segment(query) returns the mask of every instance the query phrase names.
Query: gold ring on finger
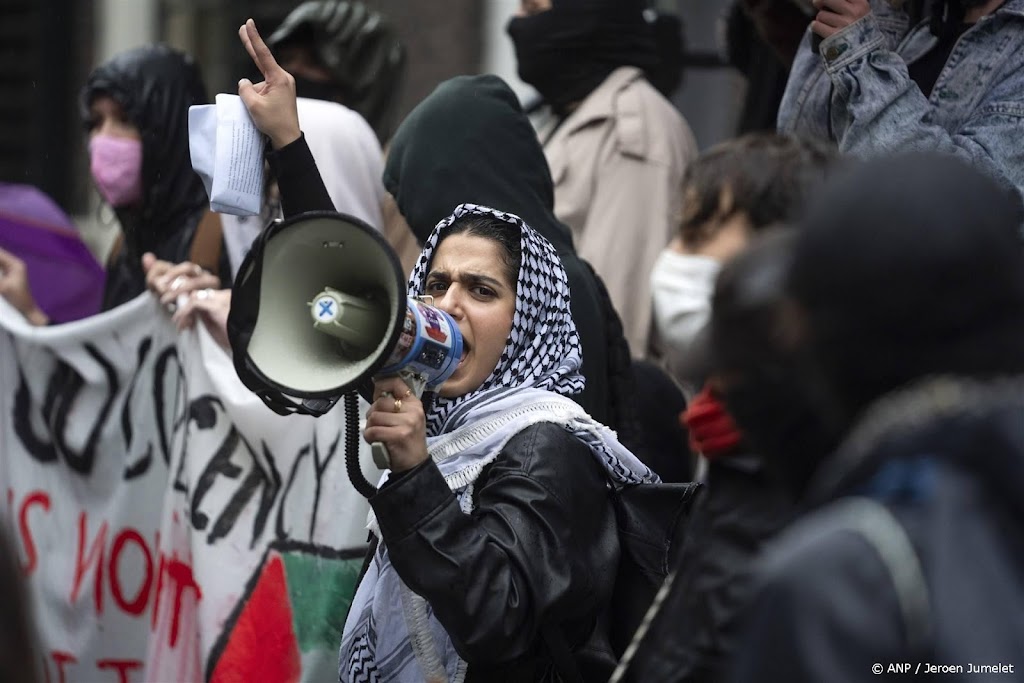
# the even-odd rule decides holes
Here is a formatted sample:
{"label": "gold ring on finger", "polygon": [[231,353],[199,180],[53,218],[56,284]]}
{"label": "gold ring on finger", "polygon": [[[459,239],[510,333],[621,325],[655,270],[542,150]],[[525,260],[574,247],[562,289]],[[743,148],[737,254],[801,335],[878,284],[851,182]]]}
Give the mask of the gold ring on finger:
{"label": "gold ring on finger", "polygon": [[398,414],[401,410],[402,406],[402,400],[400,399],[394,399],[393,412]]}

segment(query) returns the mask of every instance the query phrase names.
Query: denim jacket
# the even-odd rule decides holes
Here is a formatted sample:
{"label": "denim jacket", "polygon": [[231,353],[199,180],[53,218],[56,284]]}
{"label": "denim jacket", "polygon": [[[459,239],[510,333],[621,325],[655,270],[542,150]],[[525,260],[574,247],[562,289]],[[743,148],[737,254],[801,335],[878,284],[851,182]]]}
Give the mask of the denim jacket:
{"label": "denim jacket", "polygon": [[965,159],[1024,192],[1024,107],[1024,0],[1009,0],[992,14],[985,17],[961,36],[940,74],[930,97],[926,98],[908,74],[907,64],[913,63],[935,45],[936,39],[929,30],[927,19],[911,28],[901,0],[871,0],[873,12],[821,42],[820,56],[812,51],[810,31],[805,37],[796,56],[779,112],[778,127],[781,132],[834,141],[843,153],[865,157],[901,151],[946,151]]}

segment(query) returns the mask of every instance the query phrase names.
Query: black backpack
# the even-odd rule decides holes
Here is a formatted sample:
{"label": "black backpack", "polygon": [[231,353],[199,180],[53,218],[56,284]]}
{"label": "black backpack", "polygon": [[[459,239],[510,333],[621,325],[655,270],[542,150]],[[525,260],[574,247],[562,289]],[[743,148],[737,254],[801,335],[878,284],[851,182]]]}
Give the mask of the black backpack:
{"label": "black backpack", "polygon": [[[618,487],[612,493],[620,547],[620,559],[609,610],[610,643],[617,657],[623,657],[659,592],[674,573],[675,561],[684,542],[691,513],[702,492],[703,483],[679,483],[638,484]],[[583,680],[564,635],[558,625],[547,624],[541,632],[563,681],[579,682]]]}

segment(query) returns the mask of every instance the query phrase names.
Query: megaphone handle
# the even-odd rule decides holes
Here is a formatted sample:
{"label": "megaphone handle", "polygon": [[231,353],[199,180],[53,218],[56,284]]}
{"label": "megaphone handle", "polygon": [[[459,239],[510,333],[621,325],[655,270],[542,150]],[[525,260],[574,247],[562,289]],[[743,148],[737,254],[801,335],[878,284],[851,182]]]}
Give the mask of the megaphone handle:
{"label": "megaphone handle", "polygon": [[[412,392],[417,398],[421,398],[426,387],[426,380],[423,376],[413,372],[404,370],[400,370],[397,374],[410,388]],[[374,462],[377,467],[382,470],[391,469],[390,454],[386,445],[381,442],[371,442],[371,454]]]}
{"label": "megaphone handle", "polygon": [[385,470],[390,469],[390,454],[386,446],[383,442],[373,442],[371,445],[371,452],[374,464],[381,470]]}

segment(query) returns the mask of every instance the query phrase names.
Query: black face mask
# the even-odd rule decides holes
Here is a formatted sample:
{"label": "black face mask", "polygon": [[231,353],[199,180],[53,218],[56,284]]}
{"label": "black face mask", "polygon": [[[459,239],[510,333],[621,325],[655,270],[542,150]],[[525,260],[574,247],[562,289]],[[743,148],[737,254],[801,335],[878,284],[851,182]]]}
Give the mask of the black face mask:
{"label": "black face mask", "polygon": [[816,410],[806,391],[795,382],[783,377],[762,376],[746,379],[724,391],[724,403],[746,438],[756,451],[764,457],[767,471],[796,498],[802,497],[815,470],[838,444],[839,439]]}
{"label": "black face mask", "polygon": [[511,18],[506,29],[515,46],[519,78],[533,86],[556,111],[563,112],[569,105],[584,100],[617,67],[629,65],[649,70],[657,64],[652,31],[639,11],[631,11],[613,3],[609,5],[560,6],[529,16]]}
{"label": "black face mask", "polygon": [[344,103],[342,89],[333,83],[329,81],[312,80],[301,76],[294,76],[296,88],[296,96],[304,98]]}

